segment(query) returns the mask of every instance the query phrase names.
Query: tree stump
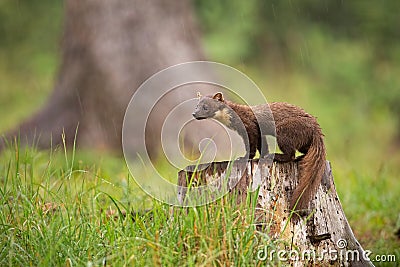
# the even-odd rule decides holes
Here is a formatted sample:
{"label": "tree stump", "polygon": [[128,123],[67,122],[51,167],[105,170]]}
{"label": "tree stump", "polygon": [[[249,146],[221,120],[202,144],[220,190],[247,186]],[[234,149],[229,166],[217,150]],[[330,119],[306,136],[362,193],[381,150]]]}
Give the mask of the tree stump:
{"label": "tree stump", "polygon": [[[306,215],[297,220],[291,220],[291,214],[288,208],[293,189],[297,186],[298,166],[297,162],[285,163],[278,163],[264,159],[247,161],[239,161],[232,162],[214,162],[206,166],[190,166],[178,173],[178,183],[179,187],[178,196],[179,201],[184,205],[189,188],[187,187],[188,181],[187,177],[193,177],[194,182],[192,188],[200,185],[211,184],[215,181],[226,181],[223,183],[219,182],[213,186],[219,190],[236,191],[238,198],[238,202],[244,201],[249,191],[257,193],[256,221],[258,225],[267,225],[269,237],[283,239],[290,245],[286,249],[290,255],[286,255],[286,260],[291,261],[294,266],[309,266],[313,264],[320,266],[373,266],[368,257],[370,251],[364,251],[352,232],[341,205],[334,184],[330,163],[327,161],[325,173],[323,180],[317,191],[315,198],[311,201]],[[266,260],[274,255],[266,255]]]}

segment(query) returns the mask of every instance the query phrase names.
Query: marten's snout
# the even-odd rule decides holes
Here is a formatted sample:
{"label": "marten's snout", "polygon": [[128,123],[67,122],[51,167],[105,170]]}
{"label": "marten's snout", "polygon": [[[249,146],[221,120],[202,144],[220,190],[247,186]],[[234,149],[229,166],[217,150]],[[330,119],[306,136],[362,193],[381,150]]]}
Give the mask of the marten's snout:
{"label": "marten's snout", "polygon": [[195,119],[199,120],[200,119],[199,115],[195,112],[193,112],[192,115]]}
{"label": "marten's snout", "polygon": [[200,115],[199,112],[196,111],[192,113],[192,115],[195,119],[199,120],[206,119],[206,117]]}
{"label": "marten's snout", "polygon": [[201,120],[205,119],[209,117],[205,111],[204,109],[204,105],[200,104],[198,104],[194,110],[192,114],[193,117],[197,120]]}

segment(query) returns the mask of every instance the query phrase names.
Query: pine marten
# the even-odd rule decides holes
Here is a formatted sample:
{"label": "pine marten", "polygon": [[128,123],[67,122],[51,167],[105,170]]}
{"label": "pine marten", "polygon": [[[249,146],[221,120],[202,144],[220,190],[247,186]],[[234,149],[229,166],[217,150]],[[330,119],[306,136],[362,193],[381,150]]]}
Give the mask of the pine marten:
{"label": "pine marten", "polygon": [[[288,162],[298,160],[300,168],[299,183],[293,193],[290,203],[290,209],[303,210],[307,209],[309,203],[314,196],[321,182],[325,170],[326,154],[322,130],[315,117],[305,112],[302,108],[283,102],[276,102],[253,106],[241,105],[224,99],[222,93],[219,92],[212,96],[202,96],[198,93],[199,101],[193,114],[194,118],[198,120],[210,118],[216,119],[229,128],[236,131],[249,145],[246,149],[246,157],[253,159],[258,149],[261,157],[268,157],[269,153],[265,135],[271,135],[276,137],[277,143],[282,153],[274,153],[274,160],[281,162]],[[296,150],[304,154],[297,158],[295,156]]]}

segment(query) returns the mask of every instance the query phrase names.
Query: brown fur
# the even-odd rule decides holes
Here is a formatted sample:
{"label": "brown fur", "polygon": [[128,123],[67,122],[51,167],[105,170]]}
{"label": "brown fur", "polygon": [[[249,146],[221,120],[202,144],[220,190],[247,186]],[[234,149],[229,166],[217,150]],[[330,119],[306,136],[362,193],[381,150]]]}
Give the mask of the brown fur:
{"label": "brown fur", "polygon": [[[237,104],[230,101],[224,100],[220,92],[215,95],[201,98],[199,102],[202,105],[210,101],[219,101],[218,110],[214,110],[214,114],[219,112],[217,117],[207,116],[214,118],[224,118],[223,122],[228,127],[237,131],[244,138],[248,137],[249,143],[247,150],[247,156],[251,159],[255,157],[256,150],[259,150],[261,157],[268,156],[268,148],[264,138],[261,134],[266,135],[276,135],[277,143],[282,153],[275,153],[274,160],[281,162],[288,162],[296,160],[295,156],[296,150],[304,154],[298,159],[300,168],[299,182],[293,193],[290,203],[290,209],[302,210],[307,209],[309,203],[314,196],[321,182],[325,169],[326,154],[322,131],[315,117],[307,113],[302,109],[296,106],[286,103],[278,102],[250,107],[250,106]],[[206,116],[198,117],[197,112],[200,107],[196,107],[196,112],[192,114],[198,119],[208,118]],[[217,109],[216,103],[212,102],[212,108]],[[225,116],[221,116],[222,111],[226,112]],[[272,121],[275,123],[275,133]],[[244,124],[245,131],[242,129]]]}
{"label": "brown fur", "polygon": [[304,154],[300,159],[299,163],[300,167],[299,183],[293,193],[290,204],[290,208],[299,210],[306,209],[309,203],[314,196],[321,182],[325,170],[326,154],[322,131],[315,117],[307,113],[301,108],[285,103],[271,103],[269,106],[272,112],[275,122],[277,143],[283,154],[275,154],[275,160],[285,162],[291,161],[295,160],[295,154],[296,150]]}

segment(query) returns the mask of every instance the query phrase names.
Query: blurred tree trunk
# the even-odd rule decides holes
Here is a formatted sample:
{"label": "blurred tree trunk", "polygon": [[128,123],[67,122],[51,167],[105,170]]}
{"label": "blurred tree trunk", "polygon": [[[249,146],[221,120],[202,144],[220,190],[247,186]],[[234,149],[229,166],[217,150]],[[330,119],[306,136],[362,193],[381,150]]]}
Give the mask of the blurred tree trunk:
{"label": "blurred tree trunk", "polygon": [[[62,142],[62,132],[64,131],[68,142],[72,142],[78,123],[79,127],[77,140],[78,145],[93,148],[121,149],[121,132],[124,113],[131,96],[141,83],[153,74],[168,66],[187,61],[204,59],[200,46],[198,30],[194,21],[191,3],[185,0],[172,1],[154,0],[149,1],[141,0],[124,1],[120,0],[84,0],[66,0],[65,5],[65,16],[61,64],[53,92],[44,107],[14,130],[5,136],[11,137],[20,133],[22,144],[36,142],[39,148],[47,148]],[[159,141],[149,139],[150,149]]]}

